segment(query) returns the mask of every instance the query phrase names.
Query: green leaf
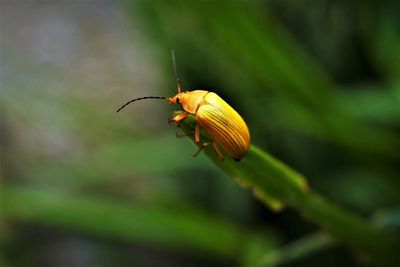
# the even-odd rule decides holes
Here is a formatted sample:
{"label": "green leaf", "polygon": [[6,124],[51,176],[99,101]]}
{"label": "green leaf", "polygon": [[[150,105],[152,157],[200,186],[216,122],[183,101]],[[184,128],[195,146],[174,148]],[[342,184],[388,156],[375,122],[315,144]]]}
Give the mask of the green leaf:
{"label": "green leaf", "polygon": [[[224,151],[225,160],[223,161],[218,158],[211,147],[206,148],[204,152],[215,164],[229,175],[247,187],[252,188],[259,199],[266,205],[275,209],[280,208],[286,205],[295,209],[311,221],[317,224],[324,230],[328,232],[335,240],[343,242],[349,246],[363,253],[364,256],[380,264],[389,266],[398,259],[398,255],[394,241],[370,225],[362,218],[339,207],[313,191],[308,187],[305,178],[289,167],[262,150],[253,145],[251,145],[247,155],[239,162],[235,161]],[[181,129],[190,136],[194,143],[194,139],[189,134],[194,132],[194,127],[196,122],[194,116],[190,116],[178,124]],[[209,141],[213,138],[201,131],[201,140]]]}
{"label": "green leaf", "polygon": [[235,259],[240,256],[240,252],[253,243],[259,241],[260,237],[271,245],[276,245],[276,235],[269,233],[252,232],[238,227],[228,222],[210,216],[192,208],[173,209],[146,205],[122,203],[114,200],[108,200],[101,198],[63,194],[42,190],[2,185],[0,197],[2,219],[15,222],[38,223],[106,238],[118,239],[156,245],[169,249],[191,253],[213,255],[220,259]]}

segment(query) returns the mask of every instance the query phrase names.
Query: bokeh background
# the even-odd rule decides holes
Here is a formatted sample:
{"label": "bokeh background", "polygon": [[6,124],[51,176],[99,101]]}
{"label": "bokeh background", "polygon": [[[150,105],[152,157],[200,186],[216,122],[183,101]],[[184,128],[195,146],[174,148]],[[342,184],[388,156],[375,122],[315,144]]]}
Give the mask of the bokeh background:
{"label": "bokeh background", "polygon": [[400,115],[400,7],[397,1],[343,1],[339,0],[305,1],[5,1],[1,2],[1,177],[0,266],[9,266],[366,266],[370,264],[350,248],[339,244],[329,245],[318,237],[319,228],[291,209],[274,212],[260,204],[249,191],[224,174],[203,155],[191,157],[196,148],[187,138],[176,139],[177,127],[166,122],[176,108],[158,100],[138,102],[117,114],[116,109],[130,98],[151,95],[172,96],[177,92],[170,55],[171,49],[175,49],[178,70],[185,90],[206,89],[216,92],[242,114],[252,132],[252,142],[305,175],[313,189],[346,209],[364,217],[380,228],[398,235],[400,219],[399,143]]}

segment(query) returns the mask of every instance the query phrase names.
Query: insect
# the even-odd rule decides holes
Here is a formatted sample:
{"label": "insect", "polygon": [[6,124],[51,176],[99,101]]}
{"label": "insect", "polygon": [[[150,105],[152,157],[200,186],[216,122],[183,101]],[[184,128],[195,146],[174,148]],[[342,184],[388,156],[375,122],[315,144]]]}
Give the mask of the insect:
{"label": "insect", "polygon": [[[168,121],[177,123],[186,118],[190,114],[194,114],[196,121],[194,136],[195,142],[200,145],[198,150],[193,155],[194,157],[198,155],[202,149],[212,146],[218,157],[222,160],[224,159],[223,155],[219,149],[220,145],[235,161],[240,161],[246,154],[249,148],[250,142],[250,135],[249,130],[245,122],[239,114],[228,104],[220,97],[216,94],[212,92],[204,90],[198,90],[182,92],[180,80],[177,73],[176,69],[175,54],[172,50],[172,57],[174,72],[176,77],[178,93],[174,97],[151,96],[142,97],[131,100],[126,103],[117,110],[117,113],[130,103],[140,100],[147,99],[165,99],[171,104],[181,105],[183,110]],[[212,138],[212,141],[200,143],[200,128],[204,129]]]}

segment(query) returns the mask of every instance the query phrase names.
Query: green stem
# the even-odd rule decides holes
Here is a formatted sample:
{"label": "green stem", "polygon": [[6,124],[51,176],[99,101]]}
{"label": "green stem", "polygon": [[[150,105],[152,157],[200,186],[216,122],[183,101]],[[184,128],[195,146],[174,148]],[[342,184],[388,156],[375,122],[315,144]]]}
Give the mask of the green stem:
{"label": "green stem", "polygon": [[295,202],[289,204],[291,206],[302,213],[308,219],[316,223],[336,239],[345,243],[349,246],[362,252],[367,256],[380,263],[389,266],[392,261],[397,258],[396,254],[391,245],[391,242],[388,237],[370,225],[362,218],[337,206],[321,196],[313,192],[307,192],[309,193],[299,194]]}
{"label": "green stem", "polygon": [[[265,152],[253,145],[249,149],[248,154],[239,162],[232,160],[230,156],[224,152],[225,160],[223,161],[219,160],[212,149],[205,149],[205,153],[215,164],[229,175],[239,181],[242,185],[252,188],[257,198],[270,207],[277,210],[286,205],[295,209],[326,231],[336,240],[344,243],[358,251],[362,252],[364,256],[381,265],[389,266],[398,259],[398,256],[392,240],[367,223],[364,219],[354,214],[339,207],[325,198],[310,190],[304,177],[292,169]],[[194,116],[190,116],[178,125],[184,132],[188,133],[192,132],[196,122]],[[202,131],[202,139],[208,141],[212,138]]]}

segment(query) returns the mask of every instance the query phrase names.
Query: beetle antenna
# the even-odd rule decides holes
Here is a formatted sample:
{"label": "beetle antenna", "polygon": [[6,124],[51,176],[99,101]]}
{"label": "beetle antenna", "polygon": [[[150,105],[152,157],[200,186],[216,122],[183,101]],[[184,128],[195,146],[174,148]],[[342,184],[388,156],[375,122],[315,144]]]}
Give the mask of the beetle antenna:
{"label": "beetle antenna", "polygon": [[154,96],[145,96],[147,97],[142,97],[134,99],[131,100],[126,103],[117,110],[117,112],[118,112],[123,109],[123,108],[131,103],[139,100],[148,99],[167,99],[166,97]]}
{"label": "beetle antenna", "polygon": [[173,50],[171,50],[172,61],[173,63],[173,68],[176,79],[177,85],[178,93],[181,93],[181,82],[177,72],[175,56],[175,51]]}

